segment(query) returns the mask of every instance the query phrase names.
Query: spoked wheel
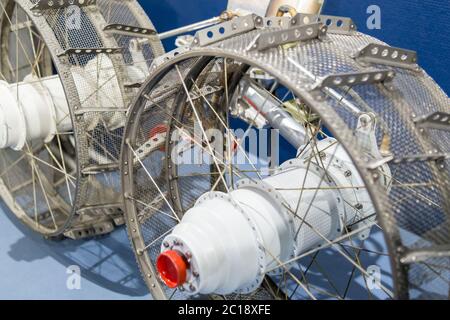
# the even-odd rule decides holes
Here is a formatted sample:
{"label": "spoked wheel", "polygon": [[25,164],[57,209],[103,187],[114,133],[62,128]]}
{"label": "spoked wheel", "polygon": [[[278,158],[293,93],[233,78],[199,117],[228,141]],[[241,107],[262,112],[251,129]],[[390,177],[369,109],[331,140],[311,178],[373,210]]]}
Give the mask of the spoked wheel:
{"label": "spoked wheel", "polygon": [[73,238],[82,238],[108,233],[118,224],[122,223],[120,184],[118,173],[118,163],[125,113],[133,95],[148,73],[148,68],[154,57],[163,53],[161,43],[151,36],[154,32],[152,25],[136,1],[82,1],[73,3],[18,0],[1,0],[0,4],[1,38],[1,86],[2,95],[0,121],[1,126],[0,147],[0,180],[1,196],[17,217],[36,232],[48,237],[63,235]]}
{"label": "spoked wheel", "polygon": [[[439,129],[448,124],[448,97],[417,67],[403,63],[395,65],[362,63],[353,55],[362,47],[370,45],[385,56],[402,53],[360,33],[338,34],[328,32],[322,24],[306,25],[297,32],[310,35],[301,42],[272,44],[258,49],[261,39],[278,39],[280,27],[263,27],[225,39],[230,25],[224,24],[199,32],[196,45],[208,37],[210,45],[196,46],[168,54],[168,61],[154,65],[154,70],[131,109],[126,128],[122,157],[122,174],[128,231],[143,275],[155,299],[219,298],[330,299],[448,298],[448,260],[443,249],[449,245],[449,218],[448,133]],[[429,129],[419,126],[430,113],[442,116],[440,125]],[[263,18],[249,16],[233,20],[235,26],[259,25]],[[320,39],[311,37],[315,27],[322,31]]]}

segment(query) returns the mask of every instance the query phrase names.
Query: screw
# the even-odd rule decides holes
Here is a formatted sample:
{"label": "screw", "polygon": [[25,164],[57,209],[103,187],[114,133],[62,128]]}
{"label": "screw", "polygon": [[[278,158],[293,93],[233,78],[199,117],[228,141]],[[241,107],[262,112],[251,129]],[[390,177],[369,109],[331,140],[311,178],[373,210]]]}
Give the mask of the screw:
{"label": "screw", "polygon": [[350,177],[352,174],[353,173],[349,170],[348,170],[344,173],[345,177]]}
{"label": "screw", "polygon": [[355,205],[355,208],[358,210],[362,210],[363,209],[363,205],[359,203]]}

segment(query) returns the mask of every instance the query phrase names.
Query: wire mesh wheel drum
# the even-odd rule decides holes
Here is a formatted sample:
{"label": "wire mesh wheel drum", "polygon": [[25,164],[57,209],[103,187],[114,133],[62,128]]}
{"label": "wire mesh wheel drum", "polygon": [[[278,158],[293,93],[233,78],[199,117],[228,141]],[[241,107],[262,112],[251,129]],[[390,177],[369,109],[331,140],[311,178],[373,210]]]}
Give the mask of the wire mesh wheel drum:
{"label": "wire mesh wheel drum", "polygon": [[[309,24],[294,28],[295,21],[248,16],[198,32],[193,46],[171,52],[154,63],[151,75],[129,111],[121,160],[126,222],[135,253],[145,280],[155,299],[184,299],[199,296],[251,299],[265,297],[298,299],[309,298],[419,298],[447,299],[449,292],[449,165],[449,98],[417,64],[411,52],[389,47],[378,40],[350,29],[326,28],[324,24]],[[229,132],[243,124],[245,133],[264,127],[277,128],[289,143],[282,143],[283,152],[293,151],[292,158],[263,177],[262,167],[255,162],[245,167],[233,164],[231,150],[252,156],[242,140]],[[291,225],[295,233],[293,255],[271,257],[271,244],[264,241],[264,229],[258,215],[266,215],[272,204],[281,217],[287,217],[285,231]],[[213,160],[203,163],[173,161],[181,154],[198,149]],[[224,133],[225,156],[219,157],[213,147],[214,139],[207,134],[211,128]],[[255,270],[254,281],[232,293],[230,287]],[[324,197],[332,200],[331,190],[337,191],[335,210],[322,207]],[[299,123],[304,130],[305,141],[295,140],[295,128]],[[378,266],[378,294],[373,289],[373,269]],[[258,201],[250,203],[252,196],[267,204],[252,212],[251,206],[258,207]],[[241,246],[248,250],[234,260],[230,260]],[[283,118],[284,126],[271,119],[272,112]],[[344,212],[338,220],[333,220],[341,205]],[[362,59],[367,49],[376,59]],[[248,222],[248,234],[238,233]],[[289,235],[281,244],[290,248]],[[250,247],[250,239],[257,239],[256,246]],[[177,134],[185,138],[178,140],[172,137]],[[176,149],[182,140],[185,148]],[[274,227],[268,238],[278,230]]]}
{"label": "wire mesh wheel drum", "polygon": [[[7,205],[21,221],[38,233],[50,237],[62,235],[77,239],[110,232],[118,224],[122,224],[120,184],[118,169],[120,147],[127,108],[140,83],[146,78],[149,66],[155,57],[163,53],[162,45],[154,36],[154,28],[137,1],[102,0],[94,1],[73,1],[1,0],[1,74],[2,86],[8,89],[17,104],[17,109],[26,118],[25,125],[44,128],[48,126],[53,128],[51,134],[41,138],[24,138],[20,143],[7,145],[0,152],[0,193]],[[53,115],[40,120],[41,114],[32,107],[36,100],[49,101]],[[5,103],[2,110],[4,114],[11,113],[13,109]],[[38,92],[43,98],[30,101],[30,95]]]}

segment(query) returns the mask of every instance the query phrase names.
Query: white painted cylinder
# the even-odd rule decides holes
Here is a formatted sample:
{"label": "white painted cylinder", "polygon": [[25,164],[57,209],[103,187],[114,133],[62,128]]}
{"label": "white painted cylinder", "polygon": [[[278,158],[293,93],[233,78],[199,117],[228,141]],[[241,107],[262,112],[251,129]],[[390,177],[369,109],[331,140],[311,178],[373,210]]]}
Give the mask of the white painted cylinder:
{"label": "white painted cylinder", "polygon": [[342,227],[340,219],[343,213],[344,208],[340,200],[339,194],[336,190],[328,189],[332,186],[326,179],[322,179],[322,173],[319,171],[315,171],[315,167],[311,166],[309,170],[305,167],[301,166],[294,166],[281,173],[265,179],[265,182],[277,189],[279,189],[285,202],[292,209],[291,216],[294,211],[299,218],[294,218],[294,221],[296,253],[302,253],[307,251],[324,243],[323,237],[332,240],[342,233]]}
{"label": "white painted cylinder", "polygon": [[228,3],[227,10],[235,11],[243,11],[247,13],[247,14],[254,13],[263,17],[266,13],[271,0],[229,0]]}
{"label": "white painted cylinder", "polygon": [[21,82],[17,84],[9,84],[0,80],[0,91],[2,98],[0,101],[0,148],[11,148],[15,150],[21,150],[24,146],[26,141],[31,141],[40,139],[46,142],[50,141],[57,132],[63,132],[71,130],[72,125],[64,92],[59,76],[53,76],[43,79],[28,76]]}
{"label": "white painted cylinder", "polygon": [[[27,76],[24,81],[17,84],[9,84],[4,81],[0,81],[0,144],[0,148],[11,148],[15,150],[21,150],[25,145],[26,141],[39,140],[50,142],[56,134],[72,131],[72,122],[64,89],[58,75],[42,78],[38,78],[31,76]],[[73,66],[71,70],[82,108],[98,108],[121,109],[125,108],[121,89],[114,66],[110,58],[104,54],[100,54],[83,66]],[[148,72],[143,57],[135,53],[133,57],[137,63],[126,68],[131,81],[138,82],[144,80]],[[116,116],[107,121],[107,125],[113,128],[123,126],[125,119]]]}
{"label": "white painted cylinder", "polygon": [[320,14],[324,1],[325,0],[272,0],[268,8],[267,16],[275,16],[279,8],[284,5],[288,5],[296,9],[298,13],[313,14]]}

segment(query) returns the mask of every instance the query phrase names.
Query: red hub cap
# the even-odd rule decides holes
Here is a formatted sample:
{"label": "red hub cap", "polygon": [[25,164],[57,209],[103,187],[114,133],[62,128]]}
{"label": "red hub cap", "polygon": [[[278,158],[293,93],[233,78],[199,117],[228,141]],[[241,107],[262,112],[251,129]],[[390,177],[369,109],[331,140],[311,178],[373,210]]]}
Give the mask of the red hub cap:
{"label": "red hub cap", "polygon": [[186,281],[187,274],[188,264],[184,257],[178,252],[173,250],[169,250],[160,254],[157,259],[156,266],[161,278],[166,285],[170,288],[175,288],[183,285]]}

